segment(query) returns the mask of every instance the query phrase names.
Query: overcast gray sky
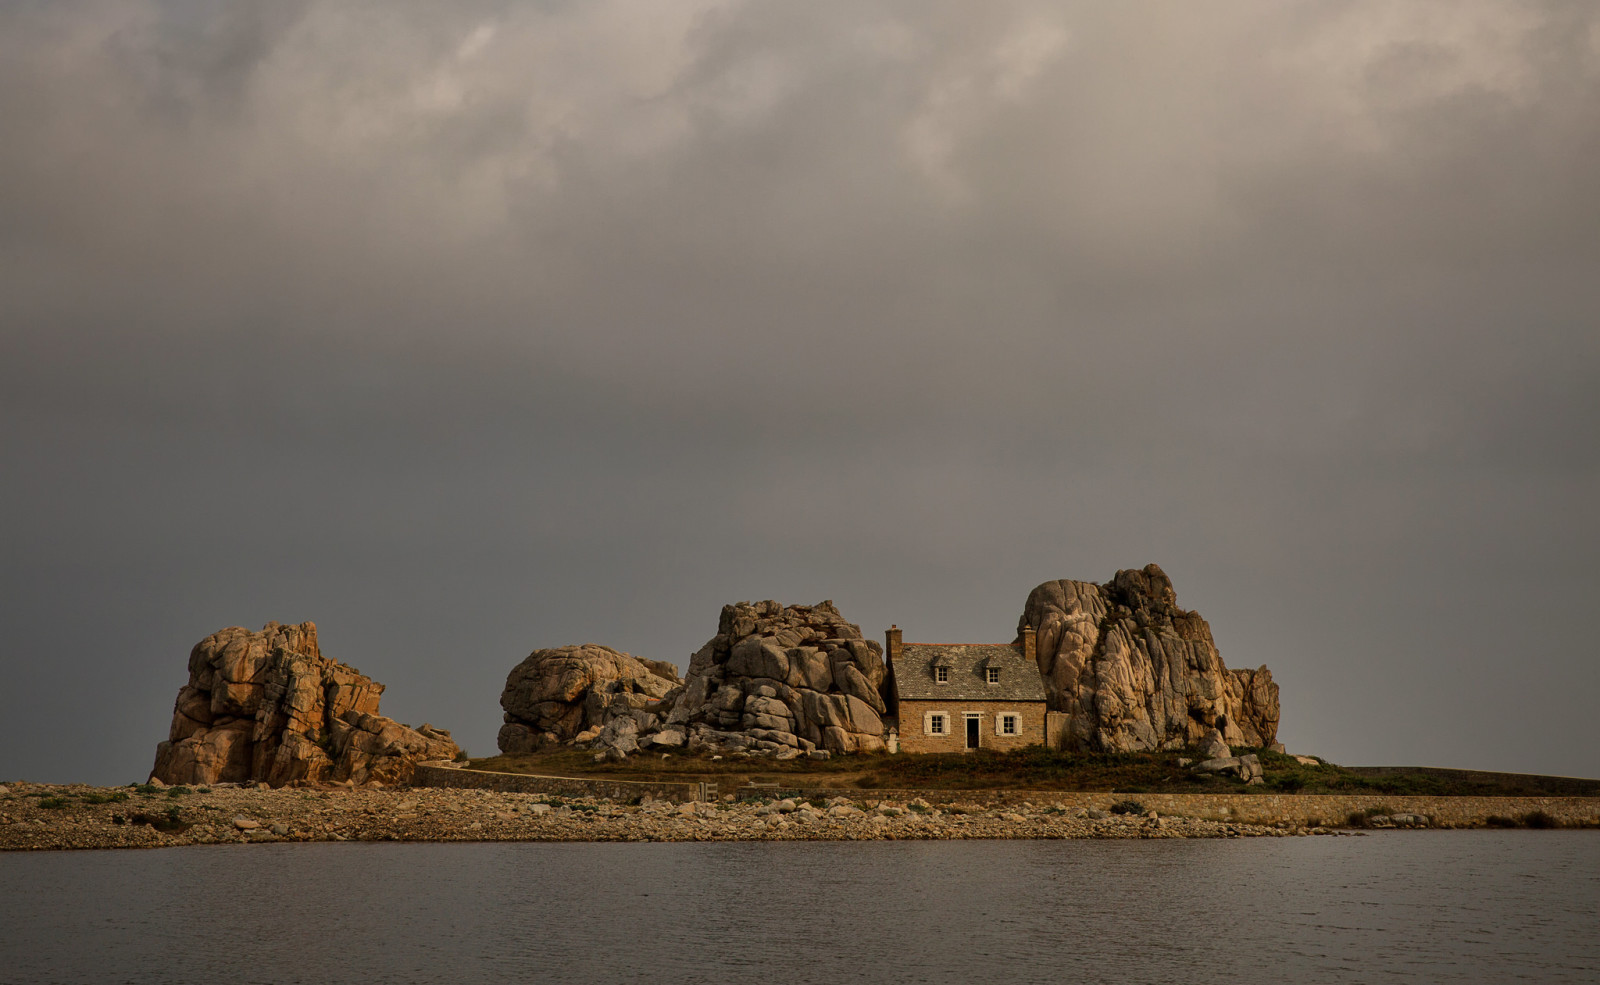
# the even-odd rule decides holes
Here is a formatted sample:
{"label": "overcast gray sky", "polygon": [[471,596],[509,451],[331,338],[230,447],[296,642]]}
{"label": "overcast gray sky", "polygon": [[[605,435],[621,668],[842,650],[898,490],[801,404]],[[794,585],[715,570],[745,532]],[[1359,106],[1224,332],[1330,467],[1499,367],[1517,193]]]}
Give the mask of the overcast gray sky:
{"label": "overcast gray sky", "polygon": [[194,642],[227,625],[315,619],[326,651],[386,683],[385,714],[450,727],[474,754],[492,753],[504,674],[532,648],[591,641],[684,665],[729,601],[835,602],[872,637],[896,621],[914,641],[1007,641],[1033,585],[1158,562],[1210,624],[1229,666],[1269,665],[1282,688],[1282,741],[1346,764],[1425,764],[1600,776],[1595,616],[1600,447],[1600,4],[1577,2],[1038,3],[1018,2],[197,2],[25,0],[0,5],[0,617],[0,778],[126,783],[148,772]]}

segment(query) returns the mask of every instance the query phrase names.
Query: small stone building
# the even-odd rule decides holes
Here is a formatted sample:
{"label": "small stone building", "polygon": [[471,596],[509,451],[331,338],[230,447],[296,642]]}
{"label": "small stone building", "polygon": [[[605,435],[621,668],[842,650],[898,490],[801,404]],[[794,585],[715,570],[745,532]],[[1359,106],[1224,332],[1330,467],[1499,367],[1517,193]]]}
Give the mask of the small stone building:
{"label": "small stone building", "polygon": [[889,684],[885,689],[898,719],[898,748],[909,753],[963,752],[978,749],[1008,750],[1046,743],[1046,690],[1037,665],[1034,629],[1025,629],[1022,644],[939,644],[903,643],[901,629],[891,626],[886,635]]}

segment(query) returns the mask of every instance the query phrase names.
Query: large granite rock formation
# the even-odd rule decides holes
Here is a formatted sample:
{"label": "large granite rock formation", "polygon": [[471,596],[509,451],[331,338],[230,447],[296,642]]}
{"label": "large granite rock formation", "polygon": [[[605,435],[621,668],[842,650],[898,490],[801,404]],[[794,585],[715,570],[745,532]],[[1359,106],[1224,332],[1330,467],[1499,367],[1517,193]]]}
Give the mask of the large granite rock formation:
{"label": "large granite rock formation", "polygon": [[509,673],[501,698],[505,721],[496,740],[502,753],[523,754],[544,746],[585,737],[589,739],[617,718],[630,718],[636,728],[651,729],[660,724],[652,709],[660,699],[682,683],[674,664],[640,658],[604,646],[586,644],[535,650]]}
{"label": "large granite rock formation", "polygon": [[383,685],[321,654],[313,622],[285,625],[270,621],[259,633],[235,626],[213,634],[193,647],[189,660],[189,681],[178,694],[168,740],[159,744],[152,776],[172,785],[259,781],[278,787],[296,781],[406,782],[416,762],[454,758],[461,752],[447,731],[426,725],[414,730],[378,714]]}
{"label": "large granite rock formation", "polygon": [[1275,743],[1279,714],[1278,688],[1267,669],[1229,671],[1224,665],[1205,619],[1178,607],[1170,579],[1154,563],[1140,570],[1120,570],[1108,584],[1066,580],[1047,582],[1032,590],[1019,623],[1019,631],[1030,625],[1036,628],[1039,665],[1045,681],[1051,710],[1068,713],[1066,747],[1102,751],[1125,751],[1182,748],[1194,744],[1214,727],[1232,745],[1266,747]]}
{"label": "large granite rock formation", "polygon": [[668,733],[683,736],[690,749],[746,750],[785,758],[819,749],[831,753],[875,752],[883,749],[885,703],[879,691],[886,674],[880,643],[863,639],[858,626],[845,620],[830,600],[811,606],[787,606],[772,600],[723,606],[716,635],[693,655],[683,688],[666,699]]}

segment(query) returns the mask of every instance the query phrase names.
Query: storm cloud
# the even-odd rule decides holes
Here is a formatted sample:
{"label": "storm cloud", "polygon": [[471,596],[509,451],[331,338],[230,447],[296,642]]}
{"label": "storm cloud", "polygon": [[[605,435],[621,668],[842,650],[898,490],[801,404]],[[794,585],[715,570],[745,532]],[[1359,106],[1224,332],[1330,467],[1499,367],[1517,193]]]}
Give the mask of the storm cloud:
{"label": "storm cloud", "polygon": [[1283,741],[1334,760],[1600,775],[1591,708],[1600,689],[1593,630],[1600,466],[1600,14],[1592,3],[813,3],[214,2],[11,2],[0,9],[0,424],[5,684],[0,685],[0,776],[125,783],[148,770],[194,641],[223,626],[315,619],[326,651],[387,683],[386,714],[450,727],[475,755],[492,752],[503,675],[531,648],[594,641],[683,665],[731,600],[834,601],[871,636],[896,621],[911,640],[1007,640],[1034,584],[1160,562],[1186,605],[1207,616],[1229,666],[1270,665],[1283,690]]}

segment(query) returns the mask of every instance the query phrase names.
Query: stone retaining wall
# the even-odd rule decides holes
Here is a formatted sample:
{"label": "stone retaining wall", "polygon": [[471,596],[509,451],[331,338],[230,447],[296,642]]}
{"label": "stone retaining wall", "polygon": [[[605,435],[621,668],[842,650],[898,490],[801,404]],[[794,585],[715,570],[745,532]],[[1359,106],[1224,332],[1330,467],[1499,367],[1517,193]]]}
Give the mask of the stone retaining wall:
{"label": "stone retaining wall", "polygon": [[592,797],[627,802],[642,796],[679,802],[695,800],[699,798],[699,784],[693,783],[585,779],[511,773],[422,765],[417,765],[412,781],[413,786],[452,788],[483,789],[499,792],[540,793],[572,797]]}
{"label": "stone retaining wall", "polygon": [[[1133,794],[1014,790],[943,790],[780,787],[745,788],[723,781],[717,793],[743,796],[817,798],[847,796],[855,800],[904,802],[919,798],[934,804],[977,802],[987,804],[1055,804],[1068,808],[1096,808],[1104,810],[1121,801],[1133,800],[1161,814],[1265,824],[1277,823],[1342,825],[1350,814],[1380,807],[1383,813],[1414,813],[1431,817],[1435,824],[1480,825],[1492,816],[1515,818],[1540,810],[1564,824],[1600,826],[1600,797],[1449,797],[1370,794],[1330,795],[1247,793],[1231,794]],[[604,798],[626,802],[644,796],[680,802],[700,799],[699,783],[606,780],[531,775],[418,765],[412,785]]]}

